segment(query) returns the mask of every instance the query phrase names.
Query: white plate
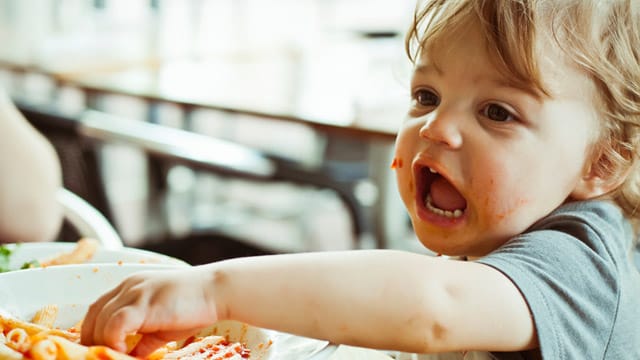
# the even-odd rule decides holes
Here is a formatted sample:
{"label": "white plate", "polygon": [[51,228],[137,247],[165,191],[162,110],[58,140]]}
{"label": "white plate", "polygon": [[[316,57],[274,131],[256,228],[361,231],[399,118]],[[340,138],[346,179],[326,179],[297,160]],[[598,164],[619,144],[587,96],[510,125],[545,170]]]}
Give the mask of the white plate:
{"label": "white plate", "polygon": [[[149,270],[164,271],[175,269],[175,265],[149,264],[83,264],[79,265],[54,266],[7,272],[0,274],[0,308],[21,319],[30,320],[36,312],[46,305],[54,304],[58,306],[59,312],[55,326],[66,328],[73,326],[83,318],[89,305],[102,294],[113,288],[129,275],[136,272]],[[326,359],[334,349],[325,341],[310,339],[245,325],[234,321],[225,321],[214,325],[218,334],[227,335],[231,341],[243,341],[252,351],[251,359],[270,360],[279,360]],[[264,347],[270,342],[270,346]]]}
{"label": "white plate", "polygon": [[[46,242],[44,243],[33,243],[5,244],[4,246],[12,251],[9,263],[9,269],[16,270],[21,268],[23,264],[35,260],[44,261],[63,253],[72,251],[75,247],[77,243],[63,242]],[[120,263],[160,264],[183,265],[188,265],[187,263],[179,259],[153,252],[140,249],[126,247],[116,250],[111,250],[99,247],[93,257],[88,263]]]}
{"label": "white plate", "polygon": [[175,269],[175,265],[147,264],[81,264],[77,265],[54,266],[13,271],[0,274],[0,303],[2,308],[21,319],[30,320],[36,312],[46,305],[53,304],[57,305],[60,311],[55,325],[62,328],[69,328],[79,321],[84,315],[89,305],[93,302],[103,293],[111,289],[127,276],[133,273],[146,270],[160,270]]}

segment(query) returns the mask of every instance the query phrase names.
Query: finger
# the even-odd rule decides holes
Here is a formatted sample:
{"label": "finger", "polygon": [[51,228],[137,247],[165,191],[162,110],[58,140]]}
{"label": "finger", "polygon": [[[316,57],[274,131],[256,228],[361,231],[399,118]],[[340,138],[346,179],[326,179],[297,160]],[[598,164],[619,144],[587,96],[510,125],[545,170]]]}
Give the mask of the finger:
{"label": "finger", "polygon": [[[101,297],[99,301],[101,307],[95,313],[91,312],[92,319],[91,328],[87,328],[92,332],[87,334],[87,343],[96,344],[100,345],[105,344],[105,331],[109,331],[107,327],[111,317],[120,309],[129,306],[138,304],[145,299],[138,292],[130,290],[145,280],[134,274],[125,279],[115,288]],[[124,318],[118,321],[126,321]],[[109,336],[113,339],[113,334]],[[126,315],[126,312],[120,316]]]}
{"label": "finger", "polygon": [[138,333],[139,330],[144,321],[142,313],[133,306],[125,306],[115,311],[107,320],[101,332],[102,340],[104,344],[117,350],[125,353],[128,347],[127,340],[127,335]]}
{"label": "finger", "polygon": [[155,333],[153,334],[146,334],[144,335],[130,354],[131,355],[140,358],[145,358],[153,352],[159,348],[163,346],[168,342],[172,340],[172,337],[165,337],[163,333]]}
{"label": "finger", "polygon": [[157,349],[171,341],[182,340],[194,335],[201,329],[189,329],[191,330],[171,331],[162,331],[150,334],[144,334],[133,350],[130,355],[141,358],[145,358]]}
{"label": "finger", "polygon": [[139,309],[140,305],[140,301],[144,301],[137,292],[127,291],[115,296],[107,301],[102,310],[95,320],[93,336],[93,340],[95,344],[103,344],[122,351],[126,348],[125,338],[127,334],[136,333],[139,329],[144,320],[144,313]]}
{"label": "finger", "polygon": [[92,304],[89,307],[82,322],[81,333],[81,343],[85,345],[94,345],[94,333],[96,329],[95,325],[96,319],[104,308],[105,304],[119,292],[119,286],[102,295]]}

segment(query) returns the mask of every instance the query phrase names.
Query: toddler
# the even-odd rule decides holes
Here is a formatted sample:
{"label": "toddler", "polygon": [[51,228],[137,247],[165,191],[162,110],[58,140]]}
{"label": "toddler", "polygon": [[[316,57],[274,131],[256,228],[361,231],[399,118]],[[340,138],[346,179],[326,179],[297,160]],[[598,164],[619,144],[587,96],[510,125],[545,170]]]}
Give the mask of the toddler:
{"label": "toddler", "polygon": [[125,335],[136,331],[144,336],[133,353],[143,356],[170,339],[183,338],[220,319],[234,319],[258,326],[344,344],[417,353],[488,351],[498,359],[640,359],[640,277],[631,260],[640,195],[638,160],[640,113],[640,2],[630,0],[436,0],[419,5],[407,38],[408,55],[415,65],[410,87],[411,104],[397,137],[394,165],[398,188],[419,240],[429,249],[453,258],[435,257],[393,250],[368,250],[281,255],[237,259],[184,269],[136,274],[97,300],[90,308],[82,328],[82,342],[104,344],[123,350]]}

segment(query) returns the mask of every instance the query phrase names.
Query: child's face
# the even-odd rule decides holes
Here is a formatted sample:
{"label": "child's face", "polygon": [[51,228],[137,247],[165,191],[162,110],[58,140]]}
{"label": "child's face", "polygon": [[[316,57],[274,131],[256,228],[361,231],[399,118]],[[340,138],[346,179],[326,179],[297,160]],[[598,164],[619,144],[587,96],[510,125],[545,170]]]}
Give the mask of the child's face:
{"label": "child's face", "polygon": [[396,145],[396,168],[399,191],[411,218],[415,232],[423,244],[435,252],[451,255],[481,256],[497,248],[513,236],[522,232],[568,199],[584,175],[590,150],[597,133],[596,110],[592,100],[593,86],[584,76],[562,62],[557,49],[546,49],[545,56],[539,58],[543,81],[552,97],[536,97],[533,93],[513,87],[492,62],[497,57],[489,53],[477,26],[469,26],[436,44],[419,59],[413,74],[411,89],[413,100],[407,117],[398,134]]}

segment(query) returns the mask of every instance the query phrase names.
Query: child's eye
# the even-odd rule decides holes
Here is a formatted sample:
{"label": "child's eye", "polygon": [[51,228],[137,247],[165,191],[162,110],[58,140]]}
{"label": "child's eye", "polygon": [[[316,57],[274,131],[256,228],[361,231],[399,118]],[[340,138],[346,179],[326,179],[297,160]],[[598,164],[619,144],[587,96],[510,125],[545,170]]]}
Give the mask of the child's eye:
{"label": "child's eye", "polygon": [[489,104],[482,109],[482,115],[494,121],[503,122],[512,121],[517,118],[508,110],[504,107],[497,104]]}
{"label": "child's eye", "polygon": [[414,92],[414,98],[420,106],[424,106],[431,107],[439,105],[440,100],[434,92],[427,89],[419,89]]}

